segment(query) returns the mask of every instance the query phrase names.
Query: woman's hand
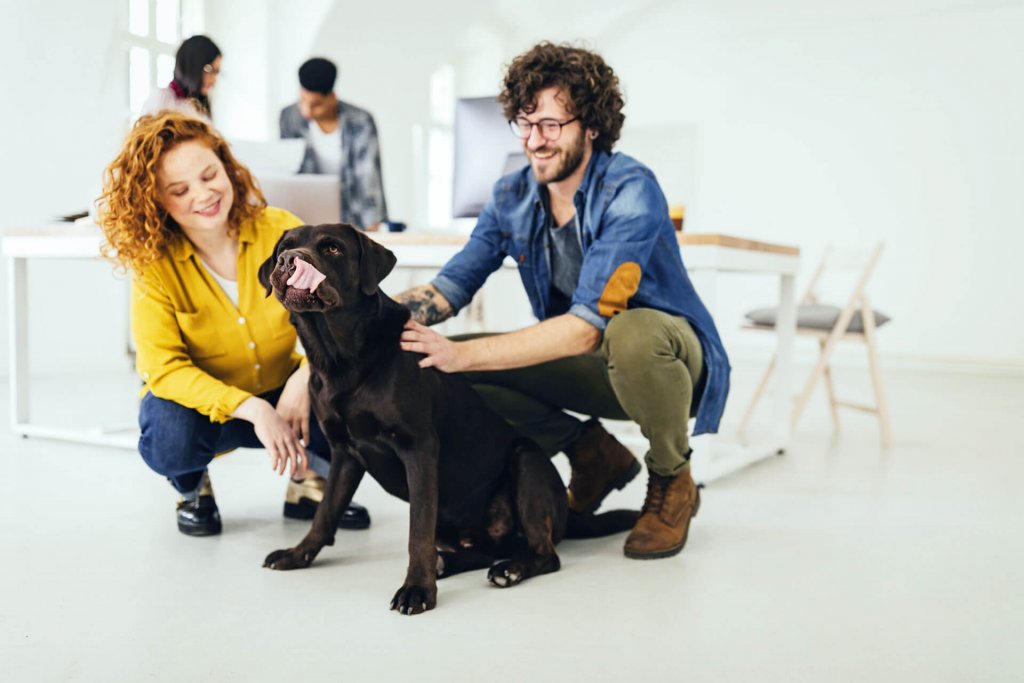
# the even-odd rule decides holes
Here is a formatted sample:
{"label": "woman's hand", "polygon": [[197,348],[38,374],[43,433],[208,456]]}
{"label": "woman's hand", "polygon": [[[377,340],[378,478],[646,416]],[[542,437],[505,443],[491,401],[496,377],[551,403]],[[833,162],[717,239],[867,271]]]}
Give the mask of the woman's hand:
{"label": "woman's hand", "polygon": [[254,426],[255,434],[268,453],[272,467],[280,475],[288,469],[294,477],[297,468],[302,469],[306,459],[305,449],[286,420],[282,418],[270,403],[257,396],[252,396],[247,399],[234,411],[233,416],[250,421]]}
{"label": "woman's hand", "polygon": [[289,378],[284,386],[276,407],[277,412],[290,426],[296,438],[301,439],[304,445],[309,446],[309,426],[310,404],[309,384],[310,370],[307,363],[299,367]]}

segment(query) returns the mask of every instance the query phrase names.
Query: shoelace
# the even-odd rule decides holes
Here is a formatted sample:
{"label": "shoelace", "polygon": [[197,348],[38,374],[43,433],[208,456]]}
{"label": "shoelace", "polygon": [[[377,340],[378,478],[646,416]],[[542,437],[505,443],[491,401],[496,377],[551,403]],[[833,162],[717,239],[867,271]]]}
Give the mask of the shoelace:
{"label": "shoelace", "polygon": [[648,487],[644,505],[643,504],[642,513],[653,512],[659,512],[663,505],[669,482],[651,472],[648,481]]}

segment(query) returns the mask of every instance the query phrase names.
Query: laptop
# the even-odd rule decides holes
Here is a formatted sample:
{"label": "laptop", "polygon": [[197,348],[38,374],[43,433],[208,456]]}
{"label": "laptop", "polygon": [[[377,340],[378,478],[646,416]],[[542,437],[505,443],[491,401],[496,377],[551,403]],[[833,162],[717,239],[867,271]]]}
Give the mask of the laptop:
{"label": "laptop", "polygon": [[305,153],[305,143],[303,139],[296,138],[267,141],[231,140],[230,145],[234,156],[258,178],[267,175],[276,175],[280,176],[298,173]]}
{"label": "laptop", "polygon": [[270,206],[286,209],[294,214],[306,224],[339,223],[341,219],[340,179],[337,175],[303,174],[295,175],[263,175],[256,178]]}

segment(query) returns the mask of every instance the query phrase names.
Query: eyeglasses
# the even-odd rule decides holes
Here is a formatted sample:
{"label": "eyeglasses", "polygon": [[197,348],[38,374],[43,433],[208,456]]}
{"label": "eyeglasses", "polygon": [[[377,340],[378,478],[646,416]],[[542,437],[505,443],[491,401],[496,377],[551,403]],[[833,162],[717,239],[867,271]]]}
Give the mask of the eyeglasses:
{"label": "eyeglasses", "polygon": [[533,128],[537,127],[541,137],[548,141],[556,141],[560,137],[563,127],[577,121],[579,117],[576,116],[564,122],[559,122],[553,119],[543,119],[534,123],[523,117],[518,117],[509,121],[510,128],[513,134],[520,139],[525,140],[531,136]]}
{"label": "eyeglasses", "polygon": [[203,66],[203,72],[206,74],[210,74],[216,76],[220,75],[220,68],[215,68],[212,64],[208,64]]}

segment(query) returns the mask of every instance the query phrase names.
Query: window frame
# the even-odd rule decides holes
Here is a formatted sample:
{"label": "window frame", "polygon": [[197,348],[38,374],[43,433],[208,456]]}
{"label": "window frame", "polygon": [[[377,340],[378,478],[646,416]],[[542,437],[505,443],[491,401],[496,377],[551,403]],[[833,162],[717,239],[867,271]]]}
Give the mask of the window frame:
{"label": "window frame", "polygon": [[[123,43],[123,57],[126,67],[125,78],[124,107],[129,124],[139,116],[139,108],[156,88],[166,87],[167,83],[158,82],[159,71],[158,64],[161,57],[167,57],[173,62],[178,48],[185,37],[202,33],[205,23],[205,0],[177,0],[177,10],[175,18],[174,41],[170,43],[157,39],[157,5],[162,0],[145,0],[148,14],[147,20],[146,35],[140,35],[131,31],[131,22],[132,0],[124,0]],[[139,102],[133,107],[132,97],[131,68],[131,54],[133,49],[141,49],[147,52],[146,65],[149,84],[149,90],[139,98]]]}

